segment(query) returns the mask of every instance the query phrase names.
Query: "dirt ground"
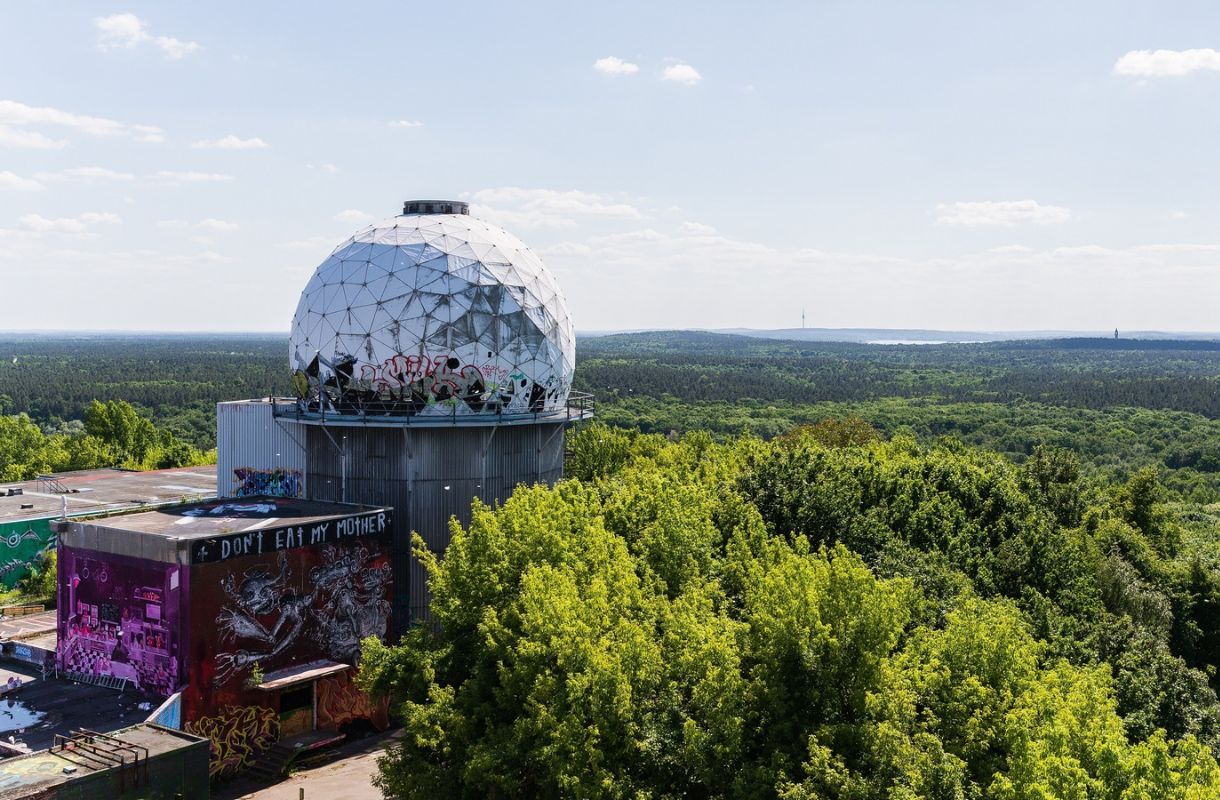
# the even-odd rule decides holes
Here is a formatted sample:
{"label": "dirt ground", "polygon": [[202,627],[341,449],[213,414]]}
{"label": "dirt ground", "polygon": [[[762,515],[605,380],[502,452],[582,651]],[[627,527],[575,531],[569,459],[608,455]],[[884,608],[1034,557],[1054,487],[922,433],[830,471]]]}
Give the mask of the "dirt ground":
{"label": "dirt ground", "polygon": [[343,745],[335,750],[335,759],[317,766],[298,770],[280,783],[269,785],[240,780],[215,788],[212,794],[213,800],[298,800],[302,797],[306,800],[384,800],[381,792],[371,784],[377,769],[376,760],[397,732],[389,732],[380,736],[371,737]]}

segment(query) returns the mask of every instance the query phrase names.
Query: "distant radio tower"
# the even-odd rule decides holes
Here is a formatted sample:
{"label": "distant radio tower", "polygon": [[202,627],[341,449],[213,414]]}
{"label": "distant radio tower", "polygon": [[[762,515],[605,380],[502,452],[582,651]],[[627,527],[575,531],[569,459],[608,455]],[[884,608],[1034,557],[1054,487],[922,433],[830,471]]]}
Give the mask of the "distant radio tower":
{"label": "distant radio tower", "polygon": [[805,329],[805,310],[806,309],[802,308],[801,321],[802,319],[802,326],[801,324],[802,329]]}

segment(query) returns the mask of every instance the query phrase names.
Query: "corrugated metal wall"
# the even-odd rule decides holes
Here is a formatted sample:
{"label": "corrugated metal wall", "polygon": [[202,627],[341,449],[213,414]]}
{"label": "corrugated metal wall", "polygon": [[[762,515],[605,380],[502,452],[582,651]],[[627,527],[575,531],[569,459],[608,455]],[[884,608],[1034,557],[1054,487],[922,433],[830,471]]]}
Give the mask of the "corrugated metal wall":
{"label": "corrugated metal wall", "polygon": [[469,523],[471,502],[476,496],[488,504],[505,500],[519,483],[553,483],[563,477],[564,429],[562,422],[519,426],[451,428],[328,427],[300,426],[306,432],[310,497],[321,500],[391,506],[395,509],[394,556],[395,630],[401,632],[412,621],[428,621],[426,579],[422,565],[409,554],[411,531],[418,531],[432,551],[442,552],[450,541],[449,519],[456,516],[463,526]]}
{"label": "corrugated metal wall", "polygon": [[303,427],[286,420],[277,420],[273,414],[275,403],[263,400],[218,403],[217,411],[217,494],[223,498],[253,494],[271,494],[306,497],[306,453]]}

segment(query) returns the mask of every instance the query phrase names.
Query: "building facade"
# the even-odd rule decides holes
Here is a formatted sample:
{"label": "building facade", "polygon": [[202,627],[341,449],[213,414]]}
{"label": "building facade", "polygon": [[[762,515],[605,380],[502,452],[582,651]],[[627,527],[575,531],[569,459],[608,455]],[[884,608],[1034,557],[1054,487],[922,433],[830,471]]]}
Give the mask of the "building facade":
{"label": "building facade", "polygon": [[82,680],[126,683],[159,698],[180,692],[182,729],[211,739],[214,775],[237,771],[275,742],[319,732],[340,734],[356,723],[383,729],[388,723],[385,705],[362,694],[352,682],[363,637],[391,637],[393,511],[389,508],[332,504],[278,497],[256,497],[188,504],[100,520],[62,523],[59,535],[58,669]]}

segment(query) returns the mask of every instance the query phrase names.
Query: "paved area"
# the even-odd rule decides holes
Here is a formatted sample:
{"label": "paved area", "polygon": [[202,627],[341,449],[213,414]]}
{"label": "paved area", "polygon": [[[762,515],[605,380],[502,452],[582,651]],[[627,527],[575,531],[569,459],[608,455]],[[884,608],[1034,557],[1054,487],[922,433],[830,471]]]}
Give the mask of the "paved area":
{"label": "paved area", "polygon": [[399,732],[393,731],[348,743],[332,751],[335,760],[312,767],[298,770],[281,782],[269,785],[248,780],[239,780],[219,787],[212,792],[213,800],[299,800],[303,788],[305,800],[384,800],[383,795],[371,782],[377,771],[376,760]]}
{"label": "paved area", "polygon": [[55,631],[57,626],[56,611],[45,611],[39,613],[10,617],[0,617],[0,640],[27,639],[39,634],[44,634]]}
{"label": "paved area", "polygon": [[139,709],[140,702],[151,702],[154,709],[157,701],[130,690],[123,692],[52,678],[43,679],[39,671],[21,665],[5,662],[0,664],[0,687],[4,686],[11,675],[22,678],[22,687],[14,693],[0,697],[0,739],[23,745],[34,751],[51,747],[55,734],[65,734],[83,728],[105,733],[143,721],[152,712]]}

